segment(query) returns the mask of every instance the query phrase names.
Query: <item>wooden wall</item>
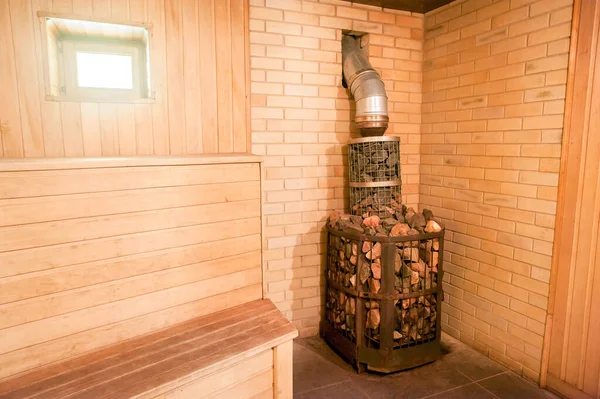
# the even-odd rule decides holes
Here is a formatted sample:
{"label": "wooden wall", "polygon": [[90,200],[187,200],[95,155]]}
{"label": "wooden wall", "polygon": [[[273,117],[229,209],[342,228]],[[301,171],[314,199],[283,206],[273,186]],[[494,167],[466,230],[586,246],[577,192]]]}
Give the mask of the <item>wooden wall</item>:
{"label": "wooden wall", "polygon": [[260,168],[255,156],[237,163],[206,165],[195,164],[195,159],[145,157],[141,159],[92,159],[87,166],[80,160],[60,162],[42,161],[0,161],[0,234],[0,380],[28,370],[199,316],[262,297],[261,273]]}
{"label": "wooden wall", "polygon": [[[270,349],[254,356],[204,377],[152,398],[155,399],[209,398],[213,399],[222,398],[255,399],[274,398],[274,350]],[[282,398],[286,396],[276,396]]]}
{"label": "wooden wall", "polygon": [[588,398],[600,397],[600,319],[599,315],[600,303],[600,137],[597,126],[600,115],[600,3],[595,1],[577,0],[575,6],[568,81],[565,132],[563,143],[556,232],[552,271],[550,303],[546,331],[544,366],[547,370],[547,385],[567,397]]}
{"label": "wooden wall", "polygon": [[[2,85],[0,100],[0,157],[47,157],[187,154],[249,152],[247,93],[248,89],[247,16],[247,0],[0,0],[0,81]],[[37,14],[39,10],[87,18],[107,19],[119,22],[133,21],[151,23],[151,84],[157,98],[150,103],[81,103],[45,101],[42,55],[42,35]]]}

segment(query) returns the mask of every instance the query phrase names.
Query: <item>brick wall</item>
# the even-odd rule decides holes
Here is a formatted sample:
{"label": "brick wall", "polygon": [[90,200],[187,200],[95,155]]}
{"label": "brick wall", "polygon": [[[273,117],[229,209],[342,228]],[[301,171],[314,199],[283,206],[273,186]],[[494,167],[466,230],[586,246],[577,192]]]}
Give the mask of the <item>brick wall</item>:
{"label": "brick wall", "polygon": [[351,29],[369,33],[370,61],[383,77],[389,97],[390,123],[388,134],[399,135],[402,141],[402,170],[404,202],[414,206],[418,204],[422,66],[423,15],[419,15],[338,1],[250,0],[251,94],[252,152],[265,156],[264,252],[268,295],[305,336],[317,334],[322,298],[324,256],[323,229],[327,215],[334,209],[343,209],[346,201],[345,143],[353,136],[351,123],[352,103],[341,83],[341,29]]}
{"label": "brick wall", "polygon": [[443,318],[445,331],[535,381],[539,377],[553,240],[572,4],[572,0],[468,0],[451,4],[425,15],[420,205],[431,209],[444,220],[448,229],[445,262],[446,297]]}

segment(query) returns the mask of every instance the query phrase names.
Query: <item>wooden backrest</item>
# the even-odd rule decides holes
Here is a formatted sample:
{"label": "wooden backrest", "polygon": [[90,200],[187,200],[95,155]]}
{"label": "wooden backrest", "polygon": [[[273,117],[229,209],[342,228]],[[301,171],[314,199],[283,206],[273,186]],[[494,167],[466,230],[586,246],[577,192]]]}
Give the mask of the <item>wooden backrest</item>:
{"label": "wooden backrest", "polygon": [[260,166],[256,159],[248,157],[245,163],[197,164],[206,162],[205,158],[190,158],[155,161],[151,159],[65,161],[53,166],[26,160],[22,165],[0,160],[0,380],[42,366],[219,310],[262,298],[260,190]]}

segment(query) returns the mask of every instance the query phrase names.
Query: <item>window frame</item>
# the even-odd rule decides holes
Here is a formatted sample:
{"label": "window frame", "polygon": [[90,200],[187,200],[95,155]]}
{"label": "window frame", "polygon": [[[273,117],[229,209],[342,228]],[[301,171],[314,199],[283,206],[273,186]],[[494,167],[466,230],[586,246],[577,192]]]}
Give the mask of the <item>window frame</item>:
{"label": "window frame", "polygon": [[[152,23],[126,20],[118,20],[110,18],[101,18],[49,12],[45,11],[38,11],[37,16],[39,20],[39,37],[42,59],[37,61],[43,65],[45,101],[70,102],[125,103],[156,103],[156,94],[151,83],[151,79],[148,73],[155,72],[154,61],[154,45],[152,41],[152,33],[153,27]],[[127,89],[105,89],[83,88],[86,90],[98,90],[106,92],[113,91],[111,95],[88,93],[81,95],[66,95],[65,78],[64,52],[59,52],[58,57],[52,57],[58,64],[59,74],[58,78],[60,87],[55,86],[51,77],[49,47],[49,43],[52,39],[46,23],[47,19],[65,19],[69,20],[104,23],[136,27],[145,29],[147,34],[145,42],[134,40],[128,41],[124,39],[106,39],[89,37],[69,36],[58,37],[57,43],[60,47],[62,41],[70,40],[94,43],[102,43],[117,42],[121,44],[132,44],[137,50],[139,78],[138,85],[139,95],[135,97],[130,95],[122,96],[121,90],[127,91]],[[108,51],[109,55],[115,52]]]}
{"label": "window frame", "polygon": [[[115,98],[131,101],[147,98],[147,94],[141,84],[147,80],[145,72],[145,48],[136,43],[117,40],[98,41],[84,40],[73,37],[67,37],[61,40],[62,46],[62,62],[61,85],[64,89],[62,96],[72,99],[80,99],[80,101],[109,101]],[[131,56],[132,62],[132,89],[79,87],[78,82],[77,52]]]}

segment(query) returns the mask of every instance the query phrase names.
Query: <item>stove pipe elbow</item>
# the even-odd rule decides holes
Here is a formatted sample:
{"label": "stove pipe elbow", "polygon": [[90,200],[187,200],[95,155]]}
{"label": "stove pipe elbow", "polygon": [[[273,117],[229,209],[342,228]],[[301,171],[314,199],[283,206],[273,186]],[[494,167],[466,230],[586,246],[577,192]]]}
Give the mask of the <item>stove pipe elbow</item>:
{"label": "stove pipe elbow", "polygon": [[369,62],[367,53],[361,47],[360,38],[349,35],[343,35],[342,42],[342,59],[343,75],[348,88],[349,87],[356,104],[355,123],[362,136],[379,136],[384,134],[388,126],[389,120],[387,108],[387,97],[384,84],[380,76],[373,68]]}

